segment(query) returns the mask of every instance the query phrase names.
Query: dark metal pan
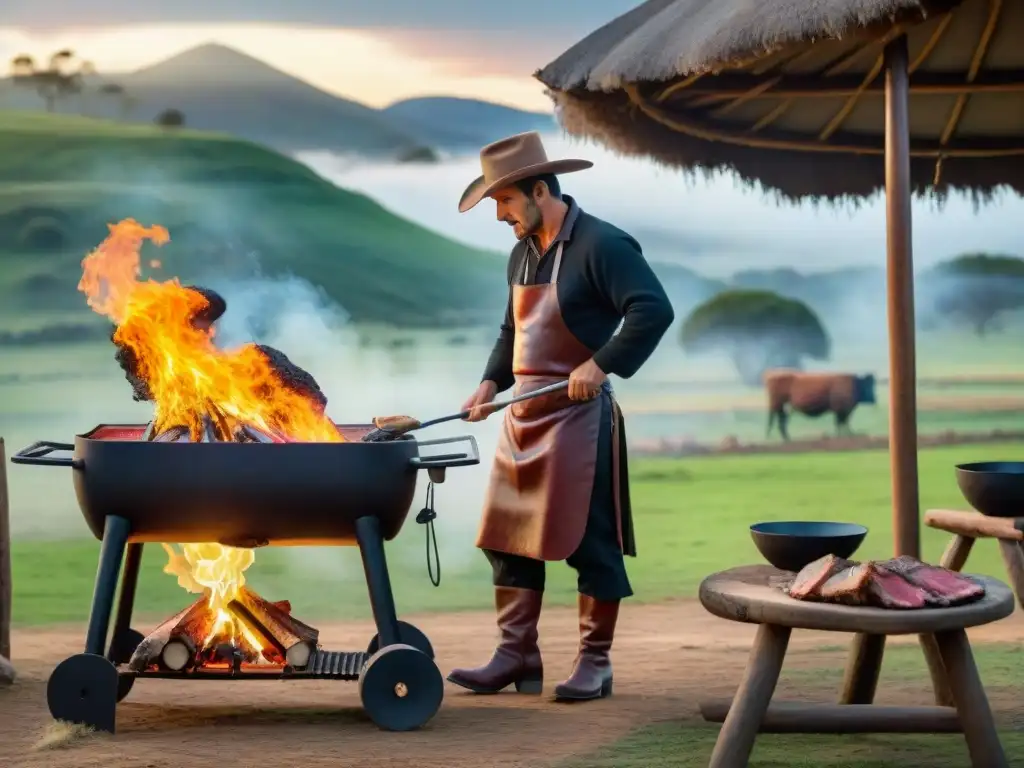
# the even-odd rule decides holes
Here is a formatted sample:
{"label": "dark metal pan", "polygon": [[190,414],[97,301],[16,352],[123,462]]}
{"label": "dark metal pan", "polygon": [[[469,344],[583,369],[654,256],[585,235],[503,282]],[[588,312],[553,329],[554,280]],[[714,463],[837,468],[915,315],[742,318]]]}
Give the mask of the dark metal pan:
{"label": "dark metal pan", "polygon": [[[329,544],[355,544],[354,520],[370,514],[379,520],[384,540],[392,540],[400,531],[413,500],[418,470],[427,469],[436,481],[447,468],[479,464],[479,450],[472,435],[420,441],[407,437],[384,443],[343,442],[335,443],[170,443],[142,442],[145,425],[101,425],[88,433],[76,436],[74,444],[40,441],[16,453],[10,461],[17,464],[70,467],[78,503],[92,533],[101,539],[107,515],[121,516],[131,521],[131,541],[217,542],[239,546]],[[339,425],[343,433],[366,433],[373,425]]]}

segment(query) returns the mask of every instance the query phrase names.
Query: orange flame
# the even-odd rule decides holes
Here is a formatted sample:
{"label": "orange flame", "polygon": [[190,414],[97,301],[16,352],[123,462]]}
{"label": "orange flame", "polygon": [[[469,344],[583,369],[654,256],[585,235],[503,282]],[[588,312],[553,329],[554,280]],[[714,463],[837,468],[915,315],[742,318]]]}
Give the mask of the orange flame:
{"label": "orange flame", "polygon": [[174,279],[160,282],[150,279],[140,282],[141,266],[140,252],[145,240],[159,246],[169,242],[169,232],[162,226],[145,227],[131,218],[109,226],[109,236],[82,261],[83,275],[77,288],[85,294],[90,308],[115,322],[114,342],[132,350],[138,362],[138,375],[146,382],[155,402],[154,425],[156,432],[178,425],[189,427],[195,440],[201,435],[203,414],[223,414],[229,420],[297,441],[338,442],[343,440],[335,426],[321,411],[317,403],[284,385],[264,354],[252,343],[232,350],[218,349],[213,343],[213,329],[194,326],[191,319],[209,305],[205,297]]}

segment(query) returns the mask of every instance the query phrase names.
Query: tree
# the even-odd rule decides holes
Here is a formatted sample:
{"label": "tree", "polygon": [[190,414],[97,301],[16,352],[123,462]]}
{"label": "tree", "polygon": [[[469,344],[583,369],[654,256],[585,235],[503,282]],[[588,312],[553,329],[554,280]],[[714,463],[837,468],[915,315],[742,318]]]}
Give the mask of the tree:
{"label": "tree", "polygon": [[166,109],[159,114],[154,120],[156,125],[167,128],[175,128],[184,126],[186,121],[184,113],[176,109]]}
{"label": "tree", "polygon": [[69,49],[63,49],[52,54],[47,69],[38,68],[34,59],[26,54],[19,54],[12,59],[10,65],[13,82],[16,86],[33,87],[44,102],[48,112],[54,112],[58,101],[82,92],[84,77],[95,72],[90,62],[77,62],[74,52]]}
{"label": "tree", "polygon": [[1004,313],[1024,307],[1024,259],[1008,255],[977,253],[967,253],[939,264],[923,276],[918,293],[924,296],[925,325],[936,326],[942,321],[968,324],[977,336],[983,336],[997,326],[999,317]]}
{"label": "tree", "polygon": [[117,100],[119,106],[120,116],[122,120],[127,120],[135,103],[135,99],[122,85],[115,83],[107,83],[99,88],[99,92],[103,95]]}
{"label": "tree", "polygon": [[804,357],[825,361],[830,355],[831,341],[818,316],[804,303],[768,291],[756,290],[727,290],[716,295],[693,310],[681,326],[680,338],[683,349],[691,355],[722,351],[730,355],[743,381],[753,386],[760,386],[764,371],[774,367],[800,368]]}

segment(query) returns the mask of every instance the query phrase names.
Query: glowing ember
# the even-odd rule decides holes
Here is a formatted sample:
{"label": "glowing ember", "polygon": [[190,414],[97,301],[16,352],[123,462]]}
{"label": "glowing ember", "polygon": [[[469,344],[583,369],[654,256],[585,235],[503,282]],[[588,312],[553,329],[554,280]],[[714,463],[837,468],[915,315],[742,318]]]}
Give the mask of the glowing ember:
{"label": "glowing ember", "polygon": [[78,287],[86,296],[90,307],[116,323],[114,342],[131,350],[138,361],[138,373],[146,383],[155,403],[154,426],[157,433],[178,424],[188,426],[195,441],[201,440],[203,414],[222,414],[233,422],[252,425],[270,434],[280,434],[293,441],[340,442],[343,437],[314,401],[284,385],[264,353],[251,343],[232,350],[218,349],[213,343],[214,330],[191,321],[210,305],[203,295],[182,285],[176,278],[165,281],[140,280],[141,264],[140,251],[145,240],[161,246],[170,240],[167,230],[159,226],[145,227],[131,218],[111,226],[108,238],[83,260],[83,274]]}

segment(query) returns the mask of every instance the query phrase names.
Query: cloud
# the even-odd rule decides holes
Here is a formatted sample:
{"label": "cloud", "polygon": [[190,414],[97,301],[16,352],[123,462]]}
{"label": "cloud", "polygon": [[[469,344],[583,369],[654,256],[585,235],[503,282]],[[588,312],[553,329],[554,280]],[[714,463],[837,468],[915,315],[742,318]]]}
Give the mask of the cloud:
{"label": "cloud", "polygon": [[[82,58],[93,62],[102,74],[132,71],[161,61],[207,41],[225,44],[330,93],[378,107],[403,98],[439,94],[487,99],[535,110],[551,111],[551,105],[540,84],[529,76],[540,62],[521,46],[515,48],[520,59],[496,58],[485,51],[491,38],[468,33],[395,30],[320,28],[238,22],[230,24],[157,24],[43,32],[0,27],[0,49],[12,54],[24,52],[44,60],[55,50],[69,48]],[[484,55],[487,66],[476,66],[473,56]],[[460,45],[460,36],[473,42]]]}
{"label": "cloud", "polygon": [[254,22],[352,27],[384,27],[397,26],[421,29],[474,30],[504,29],[515,30],[524,35],[536,34],[538,29],[557,30],[579,36],[600,26],[636,5],[635,0],[521,0],[513,5],[483,0],[291,0],[177,0],[169,3],[162,0],[93,0],[85,4],[80,0],[35,0],[28,2],[5,3],[2,16],[4,24],[40,30],[95,27],[129,24],[210,22]]}

